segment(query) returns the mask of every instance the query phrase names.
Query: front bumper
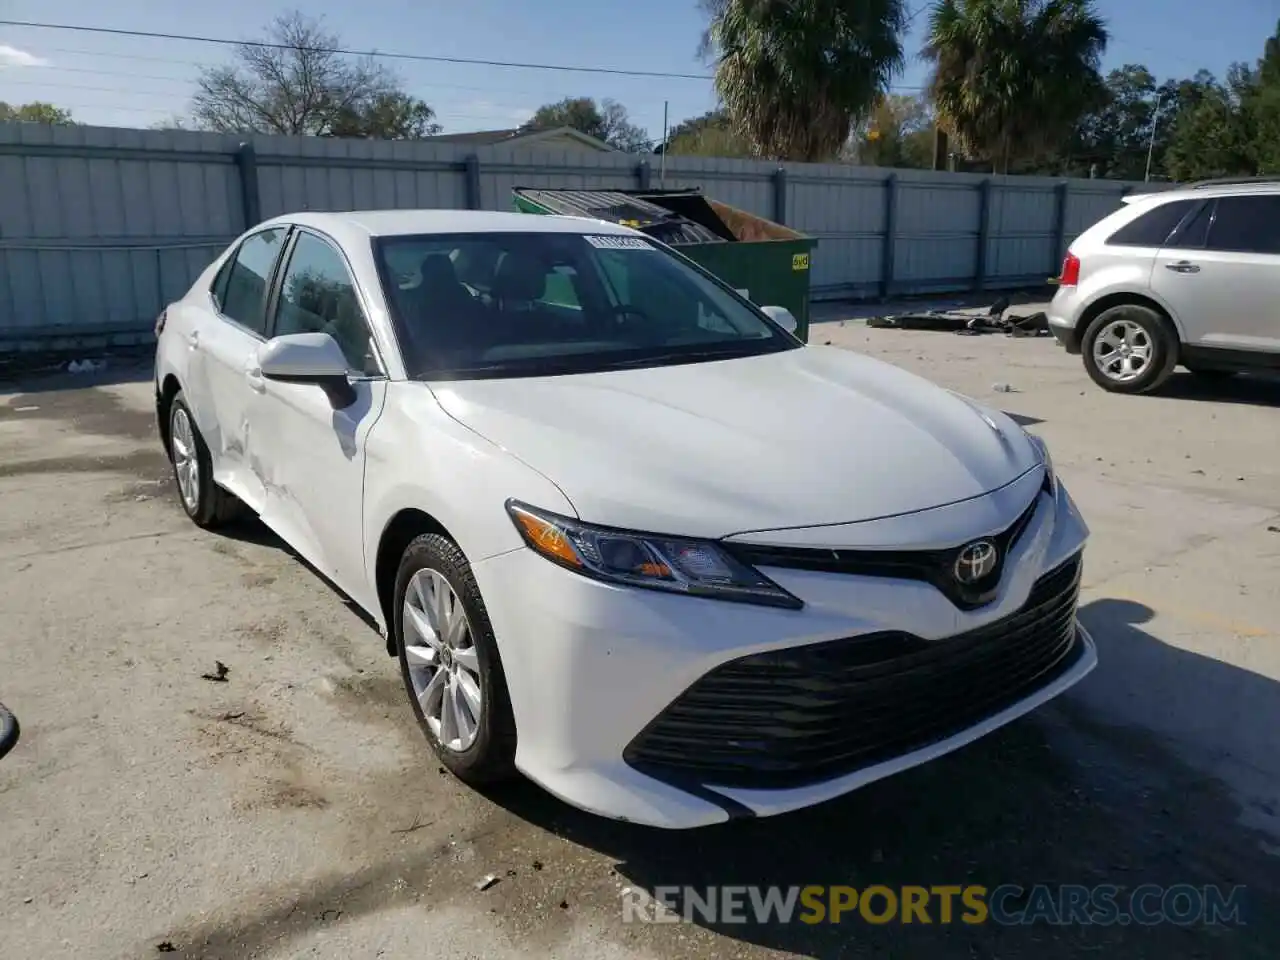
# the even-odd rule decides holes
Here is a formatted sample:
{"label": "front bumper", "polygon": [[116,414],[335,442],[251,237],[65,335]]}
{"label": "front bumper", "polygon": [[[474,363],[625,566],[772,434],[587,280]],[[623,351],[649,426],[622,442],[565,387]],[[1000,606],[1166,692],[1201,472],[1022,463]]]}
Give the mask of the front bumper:
{"label": "front bumper", "polygon": [[[1046,493],[1009,556],[995,600],[977,610],[960,610],[931,585],[919,581],[775,568],[765,572],[807,604],[801,611],[782,610],[618,587],[579,577],[522,548],[476,564],[475,573],[499,643],[519,736],[516,764],[526,775],[569,803],[600,815],[669,828],[688,828],[720,822],[734,816],[771,815],[815,804],[950,752],[1028,712],[1075,684],[1096,665],[1095,645],[1078,623],[1069,640],[1071,653],[1037,682],[1017,688],[1014,698],[957,710],[955,723],[932,738],[905,740],[890,753],[869,753],[853,767],[818,763],[816,777],[752,781],[668,767],[658,769],[636,760],[636,739],[697,683],[730,662],[757,655],[894,631],[931,643],[969,635],[1014,616],[1029,603],[1035,583],[1080,553],[1088,532],[1068,494],[1060,485],[1054,497]],[[931,529],[950,537],[960,512],[981,510],[962,504],[919,514],[920,542],[929,542]],[[1074,623],[1074,592],[1065,623]],[[996,532],[977,528],[972,537]]]}

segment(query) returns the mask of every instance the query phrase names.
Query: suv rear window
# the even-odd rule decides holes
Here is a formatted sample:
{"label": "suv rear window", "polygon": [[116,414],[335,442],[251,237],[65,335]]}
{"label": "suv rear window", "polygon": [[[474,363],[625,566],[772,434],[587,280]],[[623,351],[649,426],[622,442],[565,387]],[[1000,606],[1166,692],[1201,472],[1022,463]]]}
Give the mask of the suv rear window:
{"label": "suv rear window", "polygon": [[1108,244],[1153,247],[1161,247],[1169,235],[1182,219],[1199,201],[1195,200],[1178,200],[1161,204],[1127,224],[1108,238]]}
{"label": "suv rear window", "polygon": [[1269,254],[1280,254],[1280,195],[1223,197],[1219,199],[1207,243],[1207,249]]}

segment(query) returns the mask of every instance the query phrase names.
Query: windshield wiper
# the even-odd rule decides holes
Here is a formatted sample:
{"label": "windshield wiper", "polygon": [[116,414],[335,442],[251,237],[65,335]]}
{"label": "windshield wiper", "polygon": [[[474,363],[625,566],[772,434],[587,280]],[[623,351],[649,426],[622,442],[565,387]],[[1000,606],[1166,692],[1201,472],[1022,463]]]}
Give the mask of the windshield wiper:
{"label": "windshield wiper", "polygon": [[740,345],[730,347],[711,348],[695,351],[673,351],[607,362],[607,367],[616,368],[669,364],[683,362],[695,362],[737,358],[751,355],[755,352]]}

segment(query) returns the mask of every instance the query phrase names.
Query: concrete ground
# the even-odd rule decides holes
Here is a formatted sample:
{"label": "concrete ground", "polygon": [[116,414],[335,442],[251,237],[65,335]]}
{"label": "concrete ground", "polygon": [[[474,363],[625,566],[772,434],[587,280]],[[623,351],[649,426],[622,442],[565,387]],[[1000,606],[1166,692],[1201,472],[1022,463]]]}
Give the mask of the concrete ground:
{"label": "concrete ground", "polygon": [[[412,720],[396,668],[373,630],[256,523],[217,536],[199,531],[183,517],[154,437],[147,369],[115,370],[12,384],[0,397],[0,694],[23,722],[22,739],[0,768],[0,956],[16,958],[467,957],[679,958],[816,956],[954,958],[1280,956],[1280,383],[1244,379],[1209,388],[1180,373],[1161,397],[1123,398],[1103,393],[1049,340],[878,330],[836,320],[815,325],[812,340],[872,353],[1012,412],[1051,443],[1057,465],[1093,528],[1081,615],[1099,642],[1101,665],[1080,687],[1045,709],[953,755],[808,812],[691,833],[662,833],[596,819],[567,808],[524,782],[482,796],[441,774]],[[1017,926],[622,924],[619,891],[674,884],[887,884],[1245,885],[1245,925]],[[224,683],[208,680],[217,660],[230,667]],[[500,882],[482,892],[475,884],[492,873]]]}

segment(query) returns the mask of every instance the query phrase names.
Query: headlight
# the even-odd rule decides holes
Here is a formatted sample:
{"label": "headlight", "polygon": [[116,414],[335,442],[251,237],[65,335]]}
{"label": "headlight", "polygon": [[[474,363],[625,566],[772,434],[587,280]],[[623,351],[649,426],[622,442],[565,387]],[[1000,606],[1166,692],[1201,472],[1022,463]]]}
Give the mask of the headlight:
{"label": "headlight", "polygon": [[544,558],[583,575],[611,583],[691,595],[796,609],[804,606],[800,600],[751,567],[737,560],[713,542],[644,534],[591,525],[510,500],[505,506],[527,545]]}
{"label": "headlight", "polygon": [[1057,489],[1057,478],[1050,452],[1044,440],[1027,432],[1027,437],[1039,454],[1042,463],[1045,469],[1045,488],[1050,495],[1056,497]]}

